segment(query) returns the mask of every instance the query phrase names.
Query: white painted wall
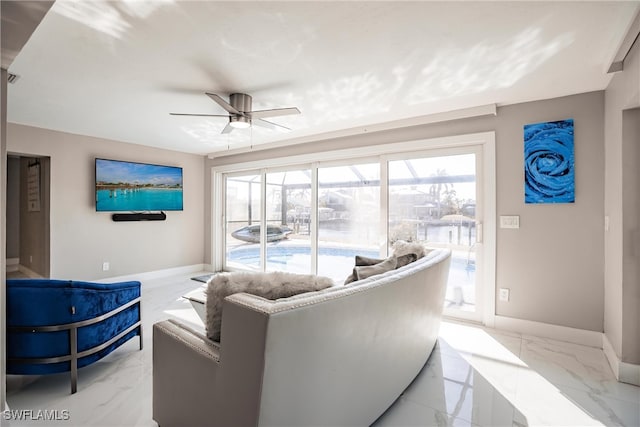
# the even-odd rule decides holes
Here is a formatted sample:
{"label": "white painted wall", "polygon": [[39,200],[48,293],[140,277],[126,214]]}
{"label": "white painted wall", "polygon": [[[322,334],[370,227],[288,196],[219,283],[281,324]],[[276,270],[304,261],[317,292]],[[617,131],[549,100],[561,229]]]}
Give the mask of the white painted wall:
{"label": "white painted wall", "polygon": [[[50,157],[50,277],[91,280],[146,272],[203,263],[204,243],[204,207],[203,203],[204,185],[204,161],[202,156],[182,153],[14,124],[8,124],[8,151],[15,154],[46,156]],[[166,221],[112,222],[110,213],[95,211],[94,180],[94,160],[97,157],[183,167],[184,199],[184,211],[168,212]],[[110,263],[110,271],[102,272],[102,264],[106,261]]]}
{"label": "white painted wall", "polygon": [[[496,315],[599,332],[603,332],[603,311],[604,251],[603,247],[604,155],[604,94],[600,91],[566,97],[499,107],[497,116],[487,116],[364,134],[315,142],[293,147],[251,152],[208,160],[206,170],[213,166],[333,150],[496,130],[497,215],[520,215],[521,228],[517,230],[498,230],[497,243],[496,288],[507,287],[511,289],[511,300],[507,303],[496,301]],[[576,203],[561,205],[524,205],[523,148],[523,125],[531,123],[565,119],[573,117],[575,124]],[[210,232],[208,228],[204,259],[211,259]],[[207,192],[206,208],[210,207],[210,198]],[[211,214],[208,210],[205,223],[210,222]]]}

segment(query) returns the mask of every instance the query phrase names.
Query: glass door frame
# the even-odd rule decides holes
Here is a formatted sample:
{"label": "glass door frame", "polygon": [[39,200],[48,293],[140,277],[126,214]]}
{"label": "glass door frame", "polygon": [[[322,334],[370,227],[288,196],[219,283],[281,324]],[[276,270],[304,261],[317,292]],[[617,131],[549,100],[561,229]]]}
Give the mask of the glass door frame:
{"label": "glass door frame", "polygon": [[[216,176],[212,175],[212,179],[216,186],[219,190],[220,200],[212,196],[212,211],[214,214],[211,219],[221,218],[220,224],[216,227],[212,225],[212,230],[219,238],[221,243],[220,248],[211,253],[215,254],[213,260],[214,271],[222,270],[229,271],[237,271],[242,269],[228,265],[226,256],[227,248],[227,234],[228,230],[227,223],[227,182],[229,178],[240,177],[251,175],[255,175],[260,177],[260,211],[261,243],[263,239],[262,233],[265,229],[263,223],[264,201],[263,193],[264,183],[262,177],[262,171],[259,169],[251,169],[231,172]],[[264,261],[261,254],[260,265],[262,266]],[[215,269],[215,264],[221,267]]]}
{"label": "glass door frame", "polygon": [[[485,208],[484,193],[484,178],[483,145],[472,145],[458,146],[447,148],[437,148],[408,153],[399,153],[382,156],[381,167],[381,175],[385,176],[384,186],[381,190],[386,199],[387,209],[381,222],[380,226],[385,228],[385,234],[389,239],[388,224],[389,170],[389,162],[422,158],[431,158],[471,154],[475,155],[476,195],[476,215],[475,219],[476,227],[476,264],[475,287],[475,308],[473,312],[444,307],[443,314],[447,317],[472,321],[480,323],[484,322],[484,314],[487,303],[485,296],[485,282],[489,278],[485,273],[486,268],[484,253],[486,249],[483,240],[483,230],[486,221],[485,217],[488,213]],[[390,244],[387,239],[386,245]]]}

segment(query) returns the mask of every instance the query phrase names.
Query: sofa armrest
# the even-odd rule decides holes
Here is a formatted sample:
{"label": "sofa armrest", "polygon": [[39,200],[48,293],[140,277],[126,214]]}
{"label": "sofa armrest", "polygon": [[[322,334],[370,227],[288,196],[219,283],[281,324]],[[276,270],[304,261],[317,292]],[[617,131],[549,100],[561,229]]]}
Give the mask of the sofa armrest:
{"label": "sofa armrest", "polygon": [[219,370],[219,346],[209,340],[201,333],[172,320],[167,320],[154,324],[153,329],[153,417],[162,427],[207,425],[211,423],[211,412],[205,409],[211,407],[212,396]]}

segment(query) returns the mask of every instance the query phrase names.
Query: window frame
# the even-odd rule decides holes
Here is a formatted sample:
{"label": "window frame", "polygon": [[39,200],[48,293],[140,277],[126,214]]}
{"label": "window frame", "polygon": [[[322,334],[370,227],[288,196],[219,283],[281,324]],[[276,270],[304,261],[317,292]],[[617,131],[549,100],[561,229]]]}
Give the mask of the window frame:
{"label": "window frame", "polygon": [[[211,167],[211,210],[212,214],[211,239],[211,266],[214,271],[226,270],[231,271],[225,264],[225,226],[226,176],[246,175],[258,170],[262,176],[263,195],[266,188],[264,173],[302,169],[310,166],[312,178],[311,234],[312,271],[317,271],[317,220],[318,168],[363,163],[376,162],[380,163],[380,230],[384,238],[380,245],[381,254],[385,253],[388,246],[388,159],[403,159],[410,153],[416,155],[427,152],[430,156],[438,150],[450,152],[458,147],[468,148],[477,146],[480,153],[476,171],[482,175],[479,179],[483,186],[477,188],[478,199],[483,201],[484,207],[479,212],[478,240],[482,247],[482,260],[483,272],[482,276],[483,288],[477,298],[477,304],[482,306],[482,317],[470,319],[480,321],[491,328],[495,322],[495,282],[496,234],[496,200],[495,131],[475,133],[392,143],[253,161],[214,166]],[[264,209],[266,201],[262,196],[261,226],[262,233],[266,233]],[[263,235],[261,246],[261,257],[265,257],[266,240]]]}

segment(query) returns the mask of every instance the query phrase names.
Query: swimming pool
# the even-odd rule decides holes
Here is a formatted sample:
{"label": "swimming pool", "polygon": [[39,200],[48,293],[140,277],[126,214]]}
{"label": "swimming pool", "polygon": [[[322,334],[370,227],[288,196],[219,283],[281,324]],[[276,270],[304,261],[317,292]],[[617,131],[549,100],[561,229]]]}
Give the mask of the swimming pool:
{"label": "swimming pool", "polygon": [[[318,246],[318,275],[329,277],[336,283],[342,283],[347,276],[351,274],[354,266],[354,257],[358,255],[374,258],[382,258],[377,250],[367,247],[331,246]],[[468,255],[463,252],[453,252],[446,297],[447,305],[470,306],[475,306],[475,263],[469,261]],[[284,271],[293,273],[308,274],[311,270],[311,246],[282,241],[266,244],[266,262],[268,271]],[[247,244],[227,249],[227,262],[258,269],[260,265],[260,246],[256,244]]]}
{"label": "swimming pool", "polygon": [[[336,282],[343,281],[351,272],[354,266],[354,255],[359,255],[374,258],[379,258],[379,252],[370,248],[340,247],[321,246],[318,249],[318,274],[332,278]],[[295,273],[308,274],[311,269],[311,246],[289,245],[279,243],[268,244],[266,248],[266,258],[267,270],[271,271],[276,270]],[[236,263],[253,268],[260,268],[260,250],[259,245],[245,245],[227,250],[227,258],[228,262]]]}

